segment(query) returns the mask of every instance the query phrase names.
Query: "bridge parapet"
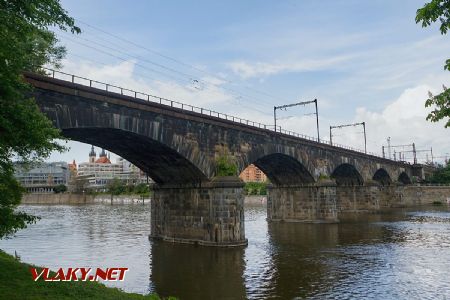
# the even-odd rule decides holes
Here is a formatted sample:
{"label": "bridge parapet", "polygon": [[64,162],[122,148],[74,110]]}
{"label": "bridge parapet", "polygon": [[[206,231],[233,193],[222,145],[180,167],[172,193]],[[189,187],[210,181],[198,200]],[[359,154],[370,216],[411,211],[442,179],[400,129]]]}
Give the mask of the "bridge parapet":
{"label": "bridge parapet", "polygon": [[[334,143],[332,145],[330,141],[321,139],[319,140],[314,137],[281,128],[281,126],[276,126],[262,123],[239,117],[184,103],[174,100],[125,88],[91,79],[48,68],[43,68],[44,73],[49,77],[84,86],[103,90],[109,92],[131,97],[149,102],[157,103],[180,109],[186,112],[194,112],[209,116],[218,118],[261,129],[270,130],[278,133],[308,140],[345,149],[363,153],[375,156],[382,157],[381,155],[373,152],[369,152],[346,145]],[[37,74],[32,73],[25,73],[25,76],[32,77]]]}

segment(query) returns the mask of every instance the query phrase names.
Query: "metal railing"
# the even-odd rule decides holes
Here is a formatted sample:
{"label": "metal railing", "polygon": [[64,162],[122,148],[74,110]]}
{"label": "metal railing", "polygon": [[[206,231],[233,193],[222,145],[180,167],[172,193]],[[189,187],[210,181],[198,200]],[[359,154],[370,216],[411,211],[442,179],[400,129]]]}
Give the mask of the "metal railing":
{"label": "metal railing", "polygon": [[44,74],[49,77],[87,86],[94,88],[101,89],[105,91],[131,97],[138,99],[169,106],[183,110],[202,114],[249,126],[272,131],[289,136],[295,137],[330,146],[344,149],[378,157],[383,158],[381,155],[371,152],[366,152],[363,150],[340,144],[333,143],[332,146],[329,141],[323,140],[317,140],[317,138],[288,130],[282,129],[281,126],[277,126],[275,131],[275,125],[269,125],[254,121],[203,108],[158,96],[136,91],[129,89],[87,78],[43,67]]}

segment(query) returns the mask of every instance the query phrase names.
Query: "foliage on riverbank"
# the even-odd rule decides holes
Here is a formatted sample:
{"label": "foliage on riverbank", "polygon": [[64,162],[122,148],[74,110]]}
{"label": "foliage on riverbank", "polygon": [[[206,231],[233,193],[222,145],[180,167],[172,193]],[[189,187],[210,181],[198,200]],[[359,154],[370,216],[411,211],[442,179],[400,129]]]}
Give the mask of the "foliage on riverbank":
{"label": "foliage on riverbank", "polygon": [[433,174],[427,181],[428,181],[431,183],[446,184],[450,184],[450,162],[449,162],[445,165],[447,166],[439,166],[438,168]]}
{"label": "foliage on riverbank", "polygon": [[148,185],[144,183],[142,183],[135,185],[128,185],[115,178],[106,186],[106,190],[104,191],[87,190],[87,194],[92,195],[127,195],[131,196],[133,195],[137,195],[141,197],[148,198],[152,193]]}
{"label": "foliage on riverbank", "polygon": [[246,182],[244,188],[244,193],[247,195],[267,195],[267,182]]}
{"label": "foliage on riverbank", "polygon": [[61,6],[60,1],[56,0],[27,1],[3,0],[0,3],[0,18],[1,22],[0,31],[1,40],[0,47],[0,212],[0,238],[10,235],[36,221],[36,217],[14,210],[19,204],[24,191],[14,177],[14,166],[13,159],[28,164],[39,161],[49,156],[52,151],[63,151],[68,148],[54,139],[61,138],[60,132],[45,115],[41,113],[34,100],[29,98],[31,88],[23,79],[23,71],[41,72],[40,67],[52,65],[58,67],[59,63],[65,54],[65,48],[59,45],[57,35],[48,28],[58,28],[63,31],[70,31],[74,33],[80,33],[81,29],[76,26],[74,21]]}
{"label": "foliage on riverbank", "polygon": [[109,288],[97,282],[86,282],[82,281],[68,282],[46,282],[42,280],[33,281],[30,271],[31,265],[20,262],[13,257],[0,250],[0,298],[3,299],[64,299],[144,299],[159,300],[161,298],[154,294],[145,296],[137,294],[124,292],[116,288]]}

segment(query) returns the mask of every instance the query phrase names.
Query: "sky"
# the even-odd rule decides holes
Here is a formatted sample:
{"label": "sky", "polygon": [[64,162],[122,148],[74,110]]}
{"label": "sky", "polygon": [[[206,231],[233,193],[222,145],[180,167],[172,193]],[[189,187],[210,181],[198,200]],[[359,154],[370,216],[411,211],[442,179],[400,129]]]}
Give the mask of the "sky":
{"label": "sky", "polygon": [[[393,145],[416,144],[418,150],[433,150],[434,156],[441,160],[450,153],[449,129],[444,129],[444,122],[432,123],[425,120],[429,108],[423,107],[429,91],[435,94],[441,91],[443,84],[450,85],[450,73],[443,69],[445,60],[450,57],[450,36],[441,35],[436,24],[425,29],[415,22],[415,11],[424,5],[424,0],[394,1],[389,0],[363,1],[352,0],[328,1],[122,1],[62,0],[62,4],[83,31],[78,36],[56,30],[61,43],[68,49],[62,70],[69,73],[117,85],[268,124],[273,124],[273,106],[318,99],[320,131],[321,138],[329,140],[329,126],[365,121],[366,125],[368,151],[379,153],[389,136]],[[277,123],[285,129],[312,136],[317,134],[313,106],[307,105],[279,111]],[[364,149],[362,130],[359,126],[333,130],[333,142]],[[90,145],[69,141],[70,151],[62,154],[53,153],[49,160],[87,161]],[[430,152],[420,152],[420,158],[430,158]],[[408,146],[396,151],[409,151]]]}

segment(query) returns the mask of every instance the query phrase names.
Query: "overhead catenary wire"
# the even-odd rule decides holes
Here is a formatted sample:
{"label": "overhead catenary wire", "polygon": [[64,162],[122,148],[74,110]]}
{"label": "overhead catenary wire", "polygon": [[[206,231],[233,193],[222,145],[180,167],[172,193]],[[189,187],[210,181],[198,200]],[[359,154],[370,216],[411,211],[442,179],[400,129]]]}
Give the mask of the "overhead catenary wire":
{"label": "overhead catenary wire", "polygon": [[[94,50],[98,51],[107,55],[123,61],[127,61],[127,60],[103,50],[87,45],[83,43],[79,43],[79,44],[91,49]],[[245,104],[241,103],[239,103],[239,107],[244,107],[260,113],[267,116],[271,116],[270,114],[254,107],[251,107]],[[91,62],[106,66],[107,66],[107,64],[96,61],[94,61],[83,56],[77,54],[69,53],[69,55],[73,55]],[[150,69],[144,66],[139,65],[141,64],[135,64],[138,66],[144,68],[144,70],[148,70],[155,71],[152,69]],[[177,78],[172,77],[169,75],[163,74],[161,74],[166,76],[167,77],[173,78],[176,82],[180,83]],[[144,78],[148,78],[148,76],[142,74],[138,74]],[[209,90],[209,92],[215,93],[219,92],[214,90]],[[185,83],[191,83],[188,81],[184,80]],[[153,80],[158,80],[155,78],[150,78]],[[162,72],[156,71],[157,73],[161,73]]]}
{"label": "overhead catenary wire", "polygon": [[[197,67],[193,65],[182,61],[145,46],[144,46],[105,30],[87,23],[77,18],[76,21],[87,26],[87,27],[118,40],[134,46],[138,48],[149,52],[153,54],[176,63],[194,70],[201,73],[231,84],[236,84],[236,83],[224,77],[207,71]],[[281,100],[286,101],[285,99],[281,99],[280,96],[272,95],[264,91],[261,91],[245,85],[243,87],[247,89],[278,101]],[[106,41],[103,37],[102,40]]]}
{"label": "overhead catenary wire", "polygon": [[[80,41],[75,40],[71,37],[66,36],[65,38],[70,41],[92,50],[97,51],[103,54],[125,62],[130,61],[122,57],[107,51],[93,46]],[[190,78],[188,79],[176,77],[170,74],[151,68],[140,63],[136,62],[135,65],[139,67],[148,71],[156,73],[176,81],[182,81],[187,84],[192,84],[192,79]],[[262,105],[258,99],[253,99],[249,95],[241,94],[231,89],[220,85],[209,83],[206,84],[211,85],[221,89],[228,90],[233,96],[238,97],[245,97],[245,98],[253,101],[251,101],[258,105]],[[266,115],[270,115],[266,112],[253,107],[248,107]],[[244,106],[242,103],[238,105]]]}
{"label": "overhead catenary wire", "polygon": [[[180,81],[191,85],[196,78],[199,82],[203,82],[206,84],[216,86],[229,91],[236,98],[235,102],[240,104],[238,106],[248,107],[240,102],[243,97],[249,100],[251,99],[255,104],[263,106],[261,102],[266,102],[261,99],[253,99],[253,97],[242,93],[233,89],[212,83],[206,79],[202,79],[198,80],[198,76],[186,73],[176,69],[168,67],[163,64],[156,63],[150,60],[140,57],[131,55],[108,46],[108,48],[103,44],[85,38],[81,38],[90,43],[102,46],[112,51],[116,51],[128,56],[129,57],[133,57],[142,62],[146,62],[171,73],[179,74],[175,76],[171,74],[139,64],[146,72],[152,72],[172,79],[179,83]],[[214,74],[205,70],[172,57],[124,38],[77,19],[77,21],[96,31],[101,32],[106,35],[134,46],[171,61],[189,68],[198,72],[220,80],[232,85],[237,84],[228,79],[216,74]],[[256,93],[265,95],[276,100],[280,100],[280,97],[271,95],[255,89],[244,86],[245,89],[254,91]],[[103,54],[110,56],[123,61],[128,61],[119,56],[103,51]],[[254,107],[249,107],[251,109],[259,112],[265,115],[270,116],[267,112],[259,110]],[[104,37],[100,39],[108,43],[108,42]],[[122,49],[126,50],[127,49],[114,43]],[[101,51],[101,49],[96,49],[96,51]],[[85,44],[85,47],[90,46]],[[212,92],[216,92],[213,89]]]}
{"label": "overhead catenary wire", "polygon": [[[125,52],[119,49],[127,49],[123,46],[112,42],[104,38],[105,35],[112,37],[116,40],[124,42],[128,45],[132,45],[149,52],[192,69],[203,74],[209,75],[213,78],[223,81],[229,84],[235,84],[235,83],[221,76],[212,73],[159,52],[124,38],[118,35],[111,33],[82,21],[78,20],[89,28],[88,32],[90,36],[94,36],[93,31],[103,33],[100,37],[96,34],[96,38],[112,45],[114,44],[116,48],[83,37],[80,38],[90,43],[92,48],[92,44],[101,46],[103,48],[102,53],[111,56],[111,53],[107,54],[106,49],[124,54],[128,57],[134,58],[140,61],[140,63],[145,62],[169,72],[178,75],[176,76],[152,68],[148,71],[156,73],[175,80],[175,78],[186,83],[192,84],[193,82],[216,86],[222,89],[230,92],[230,94],[236,97],[235,103],[243,107],[247,107],[264,115],[270,116],[267,112],[256,108],[254,106],[250,107],[242,104],[241,99],[243,98],[259,106],[264,107],[263,103],[268,103],[272,104],[272,102],[267,102],[260,98],[256,99],[249,95],[223,85],[212,82],[178,70],[136,55],[131,55],[127,52]],[[274,96],[264,92],[245,86],[244,88],[277,100],[278,102],[281,98],[278,96]],[[117,55],[113,54],[116,59],[125,60]],[[189,80],[187,81],[184,77],[185,77]]]}

